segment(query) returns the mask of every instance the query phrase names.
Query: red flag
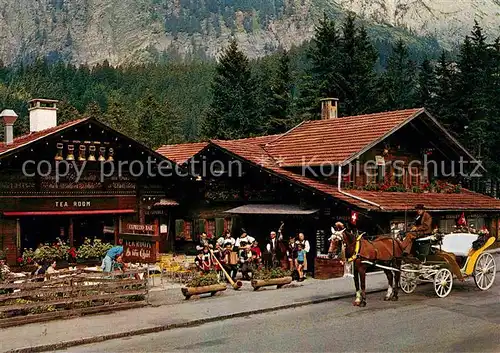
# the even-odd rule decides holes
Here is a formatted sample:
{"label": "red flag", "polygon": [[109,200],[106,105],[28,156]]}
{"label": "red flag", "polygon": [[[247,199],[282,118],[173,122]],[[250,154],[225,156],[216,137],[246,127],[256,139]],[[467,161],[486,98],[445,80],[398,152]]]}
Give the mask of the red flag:
{"label": "red flag", "polygon": [[354,211],[351,211],[351,224],[356,225],[358,218],[358,213]]}
{"label": "red flag", "polygon": [[457,225],[462,226],[467,226],[467,222],[465,216],[463,211],[457,222]]}

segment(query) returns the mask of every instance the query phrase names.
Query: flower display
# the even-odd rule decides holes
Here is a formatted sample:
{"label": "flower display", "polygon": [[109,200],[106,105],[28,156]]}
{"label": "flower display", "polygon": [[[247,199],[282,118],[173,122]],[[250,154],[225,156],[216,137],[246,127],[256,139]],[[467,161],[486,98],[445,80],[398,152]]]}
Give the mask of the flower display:
{"label": "flower display", "polygon": [[84,238],[84,243],[78,249],[76,253],[76,259],[91,259],[100,258],[104,257],[106,253],[113,245],[109,243],[103,243],[101,239],[96,239],[92,240],[88,238]]}

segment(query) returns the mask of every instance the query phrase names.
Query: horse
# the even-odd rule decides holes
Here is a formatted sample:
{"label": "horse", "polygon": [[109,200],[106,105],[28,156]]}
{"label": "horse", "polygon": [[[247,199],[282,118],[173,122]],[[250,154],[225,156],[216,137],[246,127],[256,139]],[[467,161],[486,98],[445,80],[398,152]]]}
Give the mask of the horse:
{"label": "horse", "polygon": [[362,307],[366,306],[366,271],[369,265],[363,262],[367,261],[396,269],[394,272],[388,268],[383,270],[387,277],[389,286],[384,301],[390,300],[394,301],[398,301],[398,292],[400,280],[400,272],[403,250],[399,241],[390,236],[380,236],[376,239],[372,241],[362,238],[362,234],[357,236],[345,229],[341,231],[336,231],[332,226],[332,236],[330,239],[329,255],[336,253],[339,243],[345,245],[345,253],[346,261],[355,263],[353,272],[356,291],[356,298],[352,305]]}

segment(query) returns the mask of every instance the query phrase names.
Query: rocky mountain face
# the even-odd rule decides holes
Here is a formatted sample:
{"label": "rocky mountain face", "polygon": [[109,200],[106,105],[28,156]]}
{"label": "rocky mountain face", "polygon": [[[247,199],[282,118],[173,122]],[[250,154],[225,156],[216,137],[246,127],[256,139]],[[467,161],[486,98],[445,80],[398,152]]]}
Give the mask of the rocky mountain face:
{"label": "rocky mountain face", "polygon": [[76,64],[83,63],[93,64],[108,60],[112,65],[157,60],[162,58],[213,57],[233,34],[250,57],[259,57],[271,52],[280,46],[287,48],[309,39],[313,35],[315,21],[323,12],[339,17],[347,11],[354,11],[364,18],[372,29],[372,35],[381,37],[404,36],[410,40],[416,40],[413,35],[434,36],[444,45],[453,46],[471,29],[474,19],[478,20],[491,36],[497,35],[500,24],[500,0],[261,0],[19,0],[0,0],[0,59],[7,64],[45,56],[53,60],[62,59]]}

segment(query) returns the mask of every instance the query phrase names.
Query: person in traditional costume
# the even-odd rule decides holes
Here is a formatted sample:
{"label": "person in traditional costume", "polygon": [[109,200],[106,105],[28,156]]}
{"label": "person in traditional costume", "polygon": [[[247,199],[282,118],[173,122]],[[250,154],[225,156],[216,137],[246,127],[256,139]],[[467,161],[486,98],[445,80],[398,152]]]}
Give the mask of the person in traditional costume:
{"label": "person in traditional costume", "polygon": [[304,258],[303,269],[303,278],[305,278],[308,270],[308,264],[307,255],[309,254],[310,250],[310,246],[309,241],[305,239],[305,237],[304,233],[299,233],[298,235],[298,239],[296,242],[297,246],[300,245],[305,254]]}
{"label": "person in traditional costume", "polygon": [[227,242],[230,242],[232,247],[234,247],[236,242],[236,240],[231,236],[231,232],[228,230],[227,230],[224,235],[219,238],[217,242],[221,242],[223,245],[224,247]]}
{"label": "person in traditional costume", "polygon": [[241,240],[240,243],[239,249],[239,254],[240,270],[242,274],[243,278],[243,280],[250,280],[249,273],[251,272],[252,254],[251,250],[250,249],[250,244],[245,241],[246,240]]}
{"label": "person in traditional costume", "polygon": [[208,246],[209,248],[213,248],[213,246],[214,245],[210,244],[210,240],[208,237],[206,232],[202,232],[201,236],[200,237],[199,243],[196,247],[197,250],[199,251],[203,251],[204,248]]}
{"label": "person in traditional costume", "polygon": [[252,261],[255,268],[257,268],[260,266],[261,262],[262,254],[257,241],[255,240],[252,244],[251,249],[250,249],[252,253]]}
{"label": "person in traditional costume", "polygon": [[287,252],[287,257],[289,264],[289,270],[294,270],[295,268],[295,260],[297,256],[297,248],[296,243],[295,236],[291,236],[289,240]]}
{"label": "person in traditional costume", "polygon": [[410,254],[414,239],[427,236],[432,234],[432,218],[430,214],[426,211],[424,205],[418,204],[415,208],[417,212],[417,216],[415,220],[415,224],[406,235],[402,243],[403,253],[405,256]]}
{"label": "person in traditional costume", "polygon": [[282,236],[280,232],[280,238],[278,239],[275,231],[271,231],[269,241],[266,247],[268,262],[267,267],[280,267],[280,261],[279,263],[278,253],[280,250],[278,242],[282,240]]}
{"label": "person in traditional costume", "polygon": [[235,245],[237,248],[241,249],[243,248],[241,244],[244,242],[246,248],[246,245],[251,244],[255,241],[255,238],[252,237],[248,235],[245,229],[242,229],[242,233],[240,237],[236,240]]}
{"label": "person in traditional costume", "polygon": [[207,246],[200,251],[199,252],[195,259],[195,263],[197,267],[201,272],[206,273],[210,272],[210,271],[212,267],[211,255],[209,251],[209,247]]}
{"label": "person in traditional costume", "polygon": [[[238,269],[238,264],[237,253],[233,251],[233,247],[230,241],[226,241],[224,244],[223,257],[224,255],[224,261],[223,265],[226,271],[233,280],[237,279],[236,278],[237,273]],[[233,255],[235,255],[234,257],[233,259]]]}

